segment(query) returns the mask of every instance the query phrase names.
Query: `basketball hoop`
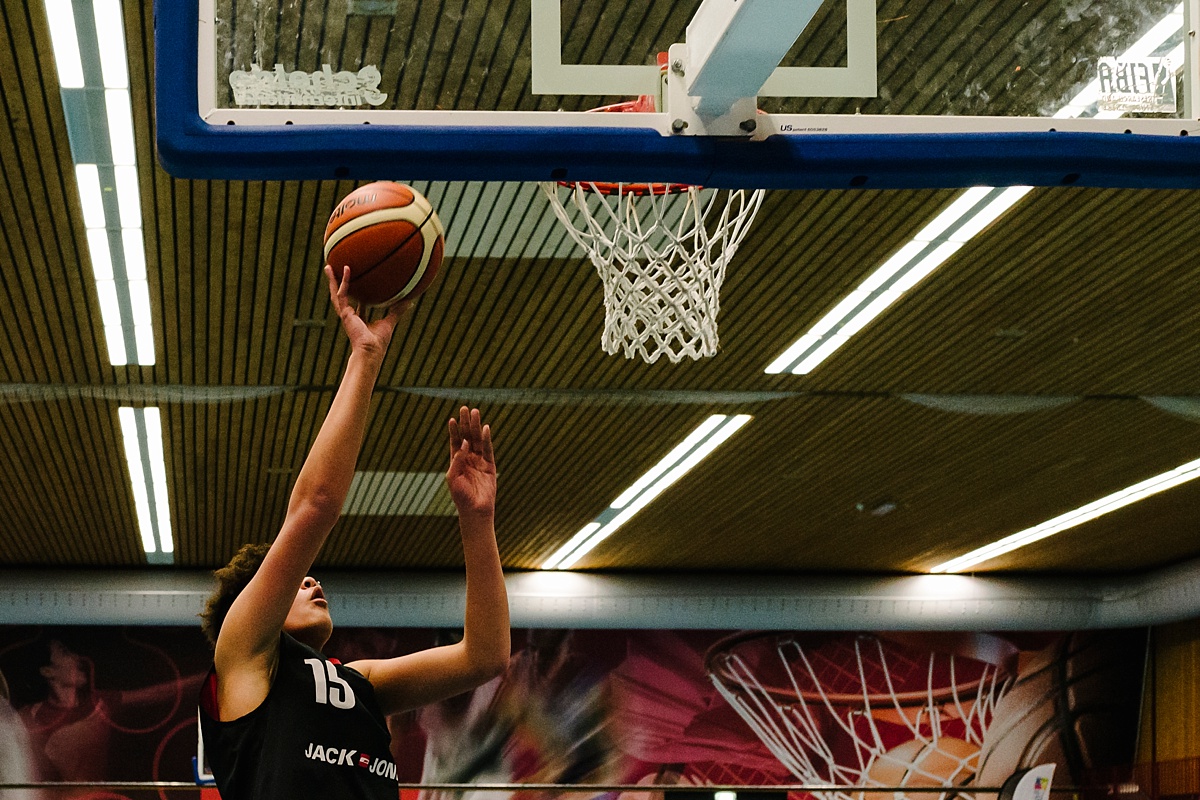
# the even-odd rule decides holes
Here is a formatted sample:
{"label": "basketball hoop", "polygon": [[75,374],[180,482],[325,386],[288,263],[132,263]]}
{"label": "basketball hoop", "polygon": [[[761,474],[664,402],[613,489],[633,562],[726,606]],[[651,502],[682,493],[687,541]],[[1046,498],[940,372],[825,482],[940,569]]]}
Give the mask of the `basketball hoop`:
{"label": "basketball hoop", "polygon": [[[706,656],[706,668],[716,688],[779,761],[804,783],[866,787],[948,787],[938,798],[973,796],[960,790],[975,777],[983,736],[992,719],[996,702],[1011,684],[1013,647],[991,636],[981,647],[978,636],[953,644],[903,641],[875,634],[738,634],[716,643]],[[861,791],[816,792],[822,800],[869,800],[883,795]],[[896,791],[895,800],[907,797]]]}
{"label": "basketball hoop", "polygon": [[[602,336],[603,351],[611,355],[622,349],[627,359],[638,355],[650,364],[664,355],[672,362],[715,355],[718,348],[717,318],[719,311],[719,295],[725,271],[761,205],[764,190],[714,190],[686,184],[654,183],[544,182],[540,184],[555,213],[575,241],[585,250],[604,283],[605,324]],[[645,95],[637,100],[597,108],[596,112],[654,112],[655,98]]]}

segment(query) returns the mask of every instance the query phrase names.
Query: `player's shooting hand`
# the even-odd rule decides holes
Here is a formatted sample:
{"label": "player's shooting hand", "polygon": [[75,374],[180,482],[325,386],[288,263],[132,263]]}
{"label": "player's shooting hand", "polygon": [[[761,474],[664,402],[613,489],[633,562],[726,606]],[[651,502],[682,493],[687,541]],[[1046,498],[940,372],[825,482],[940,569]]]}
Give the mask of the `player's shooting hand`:
{"label": "player's shooting hand", "polygon": [[450,464],[447,474],[448,488],[460,515],[494,516],[496,496],[496,469],[492,445],[490,426],[482,425],[479,410],[462,406],[457,420],[453,418],[449,419]]}
{"label": "player's shooting hand", "polygon": [[384,316],[368,322],[363,319],[348,293],[350,281],[350,266],[343,267],[342,278],[338,281],[331,265],[326,265],[325,270],[329,283],[331,300],[354,350],[358,350],[381,357],[385,354],[398,321],[410,311],[413,305],[413,301],[400,301],[391,305]]}

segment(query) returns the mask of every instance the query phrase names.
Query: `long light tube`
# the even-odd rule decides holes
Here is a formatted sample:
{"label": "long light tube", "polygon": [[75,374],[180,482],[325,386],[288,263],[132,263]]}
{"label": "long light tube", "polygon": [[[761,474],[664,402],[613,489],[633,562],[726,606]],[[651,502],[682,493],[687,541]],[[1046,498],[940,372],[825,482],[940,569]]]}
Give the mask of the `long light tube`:
{"label": "long light tube", "polygon": [[625,491],[595,520],[586,525],[542,564],[541,569],[568,569],[682,477],[753,418],[749,415],[713,415],[703,423]]}
{"label": "long light tube", "polygon": [[933,567],[929,572],[938,573],[953,573],[960,572],[1032,543],[1069,529],[1179,485],[1200,477],[1200,458],[1058,516],[1030,528],[1023,530]]}
{"label": "long light tube", "polygon": [[[136,142],[131,107],[123,19],[120,0],[91,0],[90,14],[86,3],[69,0],[45,0],[68,125],[72,130],[72,155],[77,157],[76,174],[102,322],[110,364],[155,364],[154,341],[136,162]],[[85,95],[93,99],[86,102],[67,102],[68,96]],[[97,111],[90,118],[82,116],[85,108]],[[96,47],[80,48],[81,39]]]}
{"label": "long light tube", "polygon": [[46,8],[59,82],[62,88],[80,88],[84,86],[84,77],[77,32],[72,6],[72,0],[46,0]]}
{"label": "long light tube", "polygon": [[[937,249],[940,243],[964,244],[1006,213],[1031,191],[1031,187],[1019,186],[1003,189],[985,186],[967,189],[915,236],[765,368],[767,374],[807,374],[834,353],[856,333],[885,311],[904,293],[946,261],[958,248]],[[1125,60],[1142,59],[1161,49],[1180,37],[1183,23],[1183,6],[1182,2],[1118,58]],[[1091,82],[1053,116],[1057,118],[1090,116],[1099,117],[1119,117],[1121,113],[1096,111],[1095,105],[1099,96],[1099,83],[1097,79]],[[1182,48],[1182,44],[1167,57],[1182,67]]]}
{"label": "long light tube", "polygon": [[133,494],[139,532],[144,551],[148,556],[168,560],[174,549],[170,520],[160,414],[158,408],[143,408],[121,407],[118,411],[126,463]]}
{"label": "long light tube", "polygon": [[[72,0],[45,0],[53,50],[67,119],[91,270],[110,364],[155,364],[154,341],[136,157],[136,140],[130,100],[128,67],[121,0],[90,0]],[[159,409],[155,408],[119,408],[118,414],[140,539],[149,562],[171,563],[174,553]]]}

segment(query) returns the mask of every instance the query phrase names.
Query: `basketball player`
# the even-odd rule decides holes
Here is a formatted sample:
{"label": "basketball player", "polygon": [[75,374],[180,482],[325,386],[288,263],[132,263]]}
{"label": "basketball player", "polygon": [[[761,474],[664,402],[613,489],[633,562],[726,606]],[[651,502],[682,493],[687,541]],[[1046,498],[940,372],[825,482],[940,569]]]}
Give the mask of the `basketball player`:
{"label": "basketball player", "polygon": [[465,407],[448,423],[451,455],[447,481],[459,518],[466,564],[467,590],[464,636],[460,642],[399,657],[357,661],[344,666],[320,652],[332,633],[332,623],[322,586],[306,574],[337,519],[349,489],[364,432],[372,391],[395,326],[409,304],[396,304],[381,318],[367,324],[348,301],[349,268],[339,284],[326,266],[332,301],[352,346],[347,368],[326,418],[296,480],[282,527],[271,546],[245,546],[228,566],[216,572],[219,584],[203,615],[205,631],[215,643],[214,666],[201,697],[201,721],[206,751],[223,800],[342,800],[349,798],[397,800],[397,772],[391,757],[386,715],[460,694],[502,673],[509,660],[510,638],[507,599],[493,528],[496,476],[489,426],[481,425],[479,412]]}

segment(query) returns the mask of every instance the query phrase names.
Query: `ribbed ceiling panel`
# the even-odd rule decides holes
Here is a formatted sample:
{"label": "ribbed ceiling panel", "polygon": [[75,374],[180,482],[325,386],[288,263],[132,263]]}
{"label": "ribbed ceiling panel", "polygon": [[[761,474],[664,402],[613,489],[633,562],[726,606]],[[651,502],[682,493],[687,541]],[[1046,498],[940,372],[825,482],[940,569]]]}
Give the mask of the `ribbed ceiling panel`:
{"label": "ribbed ceiling panel", "polygon": [[[447,466],[446,421],[461,401],[481,405],[495,432],[500,471],[499,541],[507,567],[534,568],[712,413],[752,413],[754,421],[585,559],[582,567],[632,570],[917,571],[1200,456],[1200,423],[1156,410],[1138,395],[1200,396],[1200,346],[1193,311],[1199,306],[1200,196],[1193,192],[1038,189],[809,376],[768,376],[762,369],[956,197],[953,191],[772,192],[726,276],[720,318],[721,352],[705,362],[649,365],[601,353],[602,282],[532,186],[422,182],[448,229],[448,254],[440,279],[399,328],[384,366],[359,470],[437,473]],[[177,181],[157,167],[153,146],[153,18],[148,4],[126,2],[124,9],[157,360],[153,367],[109,366],[42,4],[0,6],[0,260],[10,269],[0,299],[0,564],[99,566],[144,564],[121,450],[118,405],[161,407],[178,565],[217,567],[244,541],[266,541],[278,530],[296,474],[329,404],[348,353],[320,272],[322,234],[329,213],[353,182]],[[1030,111],[1029,102],[1056,102],[1082,75],[1080,64],[1018,60],[1014,54],[1036,34],[1038,52],[1106,49],[1170,5],[1159,0],[1102,19],[1085,3],[1070,25],[1052,3],[948,4],[880,2],[880,79],[890,88],[877,99],[839,101],[841,110],[943,113]],[[533,97],[528,92],[529,1],[401,2],[414,24],[385,49],[370,39],[384,21],[352,15],[327,27],[283,14],[260,32],[262,42],[312,71],[313,32],[397,79],[396,107],[577,109],[626,98]],[[1185,486],[986,565],[990,569],[1091,573],[1145,570],[1199,555],[1197,487]],[[683,33],[695,2],[613,3],[563,2],[565,62],[646,63]],[[456,523],[447,517],[354,516],[338,524],[319,565],[354,568],[453,569],[462,563]],[[1077,398],[1054,408],[998,417],[941,411],[904,400],[905,393]],[[843,1],[826,5],[787,62],[835,66],[844,62]],[[406,180],[404,164],[380,164],[380,178]],[[771,101],[771,109],[810,110],[817,101]],[[882,517],[855,510],[887,501],[898,507]],[[238,48],[250,47],[249,31],[237,29]],[[953,77],[954,92],[930,90]]]}

